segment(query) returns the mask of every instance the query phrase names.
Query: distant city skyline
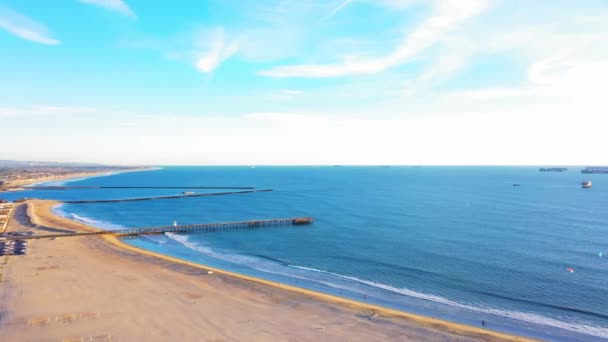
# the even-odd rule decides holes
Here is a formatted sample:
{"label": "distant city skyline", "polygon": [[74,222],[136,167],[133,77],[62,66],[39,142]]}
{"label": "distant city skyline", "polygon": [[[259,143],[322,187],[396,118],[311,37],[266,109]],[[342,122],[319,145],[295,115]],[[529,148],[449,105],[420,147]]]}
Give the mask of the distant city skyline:
{"label": "distant city skyline", "polygon": [[51,3],[32,0],[7,0],[0,5],[0,125],[2,144],[0,159],[158,165],[467,165],[608,165],[604,139],[608,99],[605,93],[608,77],[608,4],[604,1],[398,0],[236,1],[55,0]]}

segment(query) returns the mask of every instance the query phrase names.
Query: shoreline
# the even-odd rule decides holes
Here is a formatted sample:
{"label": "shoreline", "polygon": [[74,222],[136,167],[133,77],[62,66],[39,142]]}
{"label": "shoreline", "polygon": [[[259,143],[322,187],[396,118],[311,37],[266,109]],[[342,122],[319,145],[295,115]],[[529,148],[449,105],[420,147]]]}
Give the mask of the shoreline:
{"label": "shoreline", "polygon": [[[101,235],[103,240],[121,249],[178,264],[184,265],[206,271],[211,271],[217,274],[282,290],[307,296],[322,302],[327,302],[359,310],[370,311],[379,316],[406,320],[423,326],[430,327],[461,336],[474,336],[478,338],[511,341],[535,341],[534,339],[476,327],[468,325],[430,317],[350,299],[290,285],[257,277],[242,274],[206,265],[201,263],[197,263],[158,253],[133,246],[122,241],[119,237],[112,235]],[[54,201],[50,213],[57,220],[67,220],[82,226],[89,230],[100,230],[102,229],[58,215],[52,209],[64,203],[59,201]]]}
{"label": "shoreline", "polygon": [[[188,341],[211,340],[241,340],[264,341],[374,340],[391,341],[415,340],[436,341],[531,341],[531,339],[509,335],[383,308],[256,278],[244,276],[144,251],[127,245],[112,236],[106,238],[90,237],[31,240],[28,255],[6,258],[1,268],[0,295],[0,339],[13,340],[177,340]],[[76,231],[96,229],[91,226],[56,215],[52,209],[59,201],[31,200],[19,205],[15,217],[10,226],[10,230],[44,230],[61,228]]]}
{"label": "shoreline", "polygon": [[[394,319],[425,328],[448,334],[452,338],[466,338],[502,341],[535,341],[531,338],[518,336],[477,327],[412,313],[346,298],[260,278],[237,273],[181,259],[147,250],[130,245],[120,240],[117,236],[109,235],[103,235],[100,240],[121,250],[135,253],[135,254],[165,261],[173,265],[184,265],[195,269],[214,272],[218,276],[226,277],[240,281],[308,297],[320,304],[334,304],[340,307],[361,311],[371,312],[375,319]],[[52,222],[51,226],[61,226],[65,222],[77,230],[100,230],[100,228],[59,215],[53,209],[64,203],[60,201],[34,200],[43,204],[44,208],[42,213],[34,209],[28,202],[26,215],[34,225],[44,225]],[[88,178],[127,172],[135,172],[162,169],[155,167],[149,168],[120,171],[103,172],[91,174],[75,174],[65,177],[61,180],[75,179],[81,177]],[[37,179],[35,183],[40,183]]]}
{"label": "shoreline", "polygon": [[143,167],[139,168],[120,170],[99,171],[93,172],[81,172],[71,173],[59,176],[49,177],[45,177],[15,181],[3,185],[0,189],[0,193],[5,192],[23,191],[25,186],[30,186],[38,184],[59,181],[73,181],[80,178],[84,179],[107,176],[124,173],[133,172],[151,171],[161,169],[158,167]]}
{"label": "shoreline", "polygon": [[474,334],[480,337],[488,337],[511,341],[536,341],[533,339],[521,336],[513,335],[463,324],[416,314],[367,303],[320,292],[260,278],[229,271],[205,265],[200,263],[196,263],[128,245],[115,236],[111,235],[103,235],[104,240],[118,247],[142,254],[172,262],[186,265],[224,275],[264,285],[309,296],[322,301],[330,302],[350,307],[356,309],[368,310],[380,316],[400,318],[423,325],[443,329],[448,332],[456,333],[466,335]]}

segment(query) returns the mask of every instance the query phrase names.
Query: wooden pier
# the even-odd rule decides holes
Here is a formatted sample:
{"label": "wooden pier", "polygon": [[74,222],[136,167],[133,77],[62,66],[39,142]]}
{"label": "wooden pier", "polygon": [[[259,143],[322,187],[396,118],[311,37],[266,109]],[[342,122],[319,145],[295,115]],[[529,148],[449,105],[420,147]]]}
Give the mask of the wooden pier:
{"label": "wooden pier", "polygon": [[242,229],[254,229],[268,227],[287,225],[305,225],[313,223],[313,219],[309,217],[299,217],[297,218],[291,218],[243,221],[184,225],[164,226],[158,227],[136,228],[117,230],[103,230],[92,232],[85,232],[54,234],[49,234],[25,236],[6,236],[0,240],[22,240],[67,237],[108,234],[120,236],[128,236],[150,234],[162,234],[168,232],[178,233],[199,232],[211,232]]}

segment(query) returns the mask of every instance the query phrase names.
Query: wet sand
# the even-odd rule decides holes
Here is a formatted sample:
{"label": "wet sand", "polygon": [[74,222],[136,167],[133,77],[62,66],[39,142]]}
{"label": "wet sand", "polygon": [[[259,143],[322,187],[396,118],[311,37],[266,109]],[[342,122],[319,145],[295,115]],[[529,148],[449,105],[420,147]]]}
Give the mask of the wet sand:
{"label": "wet sand", "polygon": [[[61,341],[67,339],[105,341],[316,341],[324,340],[375,341],[478,341],[527,340],[512,336],[378,307],[258,279],[237,275],[141,250],[124,244],[114,237],[88,236],[31,241],[28,256],[0,257],[0,341]],[[47,201],[31,201],[17,207],[8,230],[32,229],[42,233],[49,229],[74,230],[92,230],[96,228],[53,215],[51,208],[59,202]]]}

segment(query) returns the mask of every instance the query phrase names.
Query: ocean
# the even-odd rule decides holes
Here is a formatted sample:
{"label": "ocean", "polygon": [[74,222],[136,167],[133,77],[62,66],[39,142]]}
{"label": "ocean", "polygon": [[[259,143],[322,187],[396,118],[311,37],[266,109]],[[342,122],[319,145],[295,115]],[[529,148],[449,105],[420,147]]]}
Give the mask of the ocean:
{"label": "ocean", "polygon": [[[232,271],[411,312],[476,326],[483,320],[489,329],[552,340],[591,341],[608,339],[608,251],[608,219],[608,175],[580,173],[580,167],[571,167],[567,172],[540,172],[534,167],[444,167],[370,166],[244,167],[165,167],[157,170],[125,173],[70,181],[69,185],[138,186],[249,186],[274,189],[273,192],[135,202],[64,204],[55,209],[61,215],[108,229],[200,223],[308,216],[315,218],[313,225],[218,232],[145,236],[124,241],[138,247]],[[193,189],[76,189],[3,193],[0,197],[11,199],[29,197],[66,200],[130,198],[179,194],[183,191],[202,191]],[[593,180],[593,189],[581,189],[581,180]]]}

